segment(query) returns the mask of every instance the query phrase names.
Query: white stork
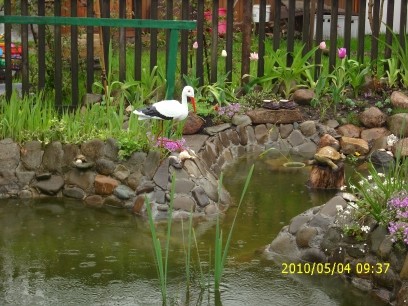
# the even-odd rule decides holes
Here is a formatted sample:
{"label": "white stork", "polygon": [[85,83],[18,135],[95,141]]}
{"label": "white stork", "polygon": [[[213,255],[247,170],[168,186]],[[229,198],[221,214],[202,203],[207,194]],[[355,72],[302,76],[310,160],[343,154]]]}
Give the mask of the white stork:
{"label": "white stork", "polygon": [[150,106],[146,108],[139,110],[134,110],[133,113],[137,115],[139,120],[156,119],[163,120],[167,120],[182,121],[187,117],[188,113],[188,109],[187,98],[191,100],[194,112],[196,112],[196,106],[194,98],[194,89],[190,86],[184,86],[182,93],[181,103],[176,100],[165,100],[157,102]]}

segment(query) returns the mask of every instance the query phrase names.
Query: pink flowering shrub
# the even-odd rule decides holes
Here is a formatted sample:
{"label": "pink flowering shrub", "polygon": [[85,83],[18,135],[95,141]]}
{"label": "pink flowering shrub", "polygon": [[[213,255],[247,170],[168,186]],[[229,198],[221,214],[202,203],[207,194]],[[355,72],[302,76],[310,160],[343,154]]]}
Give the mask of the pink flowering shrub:
{"label": "pink flowering shrub", "polygon": [[393,242],[402,243],[408,246],[408,194],[403,194],[405,195],[394,197],[388,201],[388,208],[392,216],[392,220],[388,224],[388,229],[391,236]]}
{"label": "pink flowering shrub", "polygon": [[221,121],[230,121],[234,115],[241,112],[242,110],[241,105],[238,103],[232,103],[222,107],[218,106],[214,107],[214,108],[216,112],[216,118],[217,116],[220,120]]}
{"label": "pink flowering shrub", "polygon": [[182,138],[178,140],[174,140],[164,137],[158,137],[157,141],[156,142],[156,147],[162,147],[165,149],[166,149],[171,152],[180,152],[187,149],[186,142],[187,141],[183,138]]}

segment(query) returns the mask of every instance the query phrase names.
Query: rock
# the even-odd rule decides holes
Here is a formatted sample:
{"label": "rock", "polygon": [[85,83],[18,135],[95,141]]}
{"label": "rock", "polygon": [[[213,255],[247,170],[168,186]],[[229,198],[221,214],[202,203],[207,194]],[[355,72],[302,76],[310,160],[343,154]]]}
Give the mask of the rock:
{"label": "rock", "polygon": [[201,186],[204,190],[208,197],[215,202],[219,201],[218,200],[218,191],[217,186],[213,184],[205,177],[204,177],[197,180],[196,181],[197,185]]}
{"label": "rock", "polygon": [[109,176],[108,175],[114,174],[113,173],[115,169],[115,163],[112,161],[108,159],[104,158],[101,158],[97,160],[95,165],[96,167],[96,171],[100,174]]}
{"label": "rock", "polygon": [[323,263],[327,261],[325,254],[320,250],[316,248],[309,248],[305,250],[302,250],[301,256],[300,258],[302,262],[310,262]]}
{"label": "rock", "polygon": [[330,199],[327,203],[323,205],[320,211],[320,214],[331,217],[335,217],[337,213],[337,207],[340,206],[344,209],[345,208],[347,207],[347,202],[340,196],[334,196],[334,197]]}
{"label": "rock", "polygon": [[337,120],[333,119],[330,119],[326,121],[325,124],[328,127],[332,129],[335,129],[339,127],[339,122]]}
{"label": "rock", "polygon": [[114,189],[119,185],[118,181],[110,177],[102,175],[96,175],[95,178],[95,184],[94,182],[95,188],[95,193],[101,195],[110,195],[112,194]]}
{"label": "rock", "polygon": [[86,194],[81,188],[77,187],[65,187],[63,191],[63,195],[70,198],[80,199],[84,199],[86,195]]}
{"label": "rock", "polygon": [[284,232],[281,231],[278,235],[272,242],[269,246],[268,249],[269,251],[279,255],[281,255],[288,260],[295,262],[299,262],[300,253],[298,248],[294,237],[288,233]]}
{"label": "rock", "polygon": [[300,105],[310,105],[310,103],[315,96],[315,94],[313,90],[309,89],[296,89],[292,96],[293,101],[299,104]]}
{"label": "rock", "polygon": [[263,144],[267,142],[269,134],[267,133],[269,132],[265,125],[263,124],[259,124],[261,125],[256,125],[254,130],[256,139],[257,139],[258,144]]}
{"label": "rock", "polygon": [[67,184],[77,186],[86,191],[90,191],[93,187],[95,179],[95,173],[92,171],[82,171],[77,169],[73,169],[65,175],[65,179]]}
{"label": "rock", "polygon": [[369,143],[371,143],[375,140],[379,138],[384,137],[390,135],[390,133],[387,129],[383,127],[378,127],[380,128],[376,128],[366,129],[361,132],[361,138]]}
{"label": "rock", "polygon": [[64,153],[62,149],[62,144],[59,142],[52,142],[47,145],[45,149],[42,161],[42,166],[43,164],[44,169],[51,172],[62,173],[62,169],[63,157]]}
{"label": "rock", "polygon": [[134,197],[136,192],[129,187],[125,185],[121,184],[114,189],[113,194],[118,198],[122,200],[127,200]]}
{"label": "rock", "polygon": [[63,144],[62,148],[63,152],[63,164],[62,164],[64,172],[70,170],[68,169],[72,167],[72,162],[75,161],[76,158],[79,154],[80,153],[79,146],[75,144]]}
{"label": "rock", "polygon": [[408,284],[404,283],[401,287],[401,288],[398,292],[398,294],[396,300],[396,306],[402,306],[407,304],[408,298]]}
{"label": "rock", "polygon": [[33,195],[31,191],[32,190],[28,190],[24,189],[25,190],[21,190],[18,194],[18,197],[22,199],[28,199],[33,197]]}
{"label": "rock", "polygon": [[149,151],[149,152],[145,160],[145,161],[143,169],[143,173],[150,179],[152,179],[157,170],[159,166],[161,157],[159,151]]}
{"label": "rock", "polygon": [[205,207],[210,204],[210,200],[204,190],[201,186],[197,186],[192,190],[192,194],[197,204],[201,207]]}
{"label": "rock", "polygon": [[[176,176],[175,188],[175,192],[181,194],[187,194],[191,192],[191,190],[195,187],[195,183],[188,179],[178,178]],[[171,186],[171,184],[169,184],[169,186],[168,190],[170,190]]]}
{"label": "rock", "polygon": [[17,167],[19,163],[20,159],[20,152],[18,144],[14,142],[10,139],[2,139],[4,140],[0,140],[0,169],[5,170],[15,170]]}
{"label": "rock", "polygon": [[399,113],[388,117],[387,122],[388,129],[389,129],[391,133],[399,137],[408,137],[408,123],[407,125],[408,119],[408,113]]}
{"label": "rock", "polygon": [[248,135],[246,130],[246,126],[240,125],[241,126],[237,126],[236,130],[239,136],[240,142],[241,145],[245,146],[248,142]]}
{"label": "rock", "polygon": [[176,194],[174,198],[173,206],[174,210],[183,210],[189,212],[194,212],[195,210],[196,203],[195,202],[190,196],[184,195],[180,195]]}
{"label": "rock", "polygon": [[72,165],[76,168],[82,170],[88,170],[92,168],[93,168],[94,164],[94,162],[73,162]]}
{"label": "rock", "polygon": [[289,135],[287,139],[291,146],[294,147],[298,146],[304,143],[305,141],[305,139],[303,135],[300,130],[293,130],[290,135]]}
{"label": "rock", "polygon": [[290,221],[288,231],[292,234],[296,234],[299,229],[308,221],[311,219],[311,216],[306,214],[302,214],[297,216],[296,216]]}
{"label": "rock", "polygon": [[363,111],[359,116],[359,118],[361,122],[365,127],[370,128],[380,127],[384,125],[386,123],[387,115],[382,112],[379,108],[375,107],[371,107]]}
{"label": "rock", "polygon": [[150,181],[144,181],[137,187],[136,192],[137,195],[144,193],[148,193],[154,191],[155,186],[154,182]]}
{"label": "rock", "polygon": [[205,121],[195,113],[193,112],[189,112],[189,113],[185,121],[185,122],[182,133],[185,135],[192,135],[197,133],[201,130],[205,123]]}
{"label": "rock", "polygon": [[135,172],[130,174],[127,180],[127,185],[134,190],[136,190],[141,182],[143,177],[141,173],[139,172]]}
{"label": "rock", "polygon": [[316,144],[310,141],[305,142],[295,147],[291,148],[290,153],[296,155],[305,159],[308,160],[313,158],[315,153],[316,153],[317,148]]}
{"label": "rock", "polygon": [[321,136],[321,137],[318,144],[317,149],[322,148],[326,146],[330,146],[337,150],[339,150],[340,146],[339,141],[329,134],[325,134]]}
{"label": "rock", "polygon": [[316,125],[316,124],[314,121],[310,120],[302,122],[299,126],[300,128],[300,130],[305,137],[309,137],[313,135],[317,132]]}
{"label": "rock", "polygon": [[103,157],[104,152],[105,144],[104,142],[98,139],[94,139],[86,142],[81,145],[81,153],[86,156],[87,160],[90,161],[95,161]]}
{"label": "rock", "polygon": [[341,150],[344,154],[348,155],[349,154],[353,154],[357,152],[362,155],[366,155],[369,151],[369,147],[367,142],[363,139],[347,137],[343,136],[340,141]]}
{"label": "rock", "polygon": [[289,110],[276,110],[258,109],[254,109],[246,112],[247,115],[251,118],[253,124],[257,124],[268,123],[277,124],[275,123],[285,124],[297,122],[301,122],[303,119],[302,115],[299,109]]}
{"label": "rock", "polygon": [[90,195],[85,198],[85,202],[88,206],[95,207],[102,207],[103,205],[103,200],[102,196],[98,195]]}
{"label": "rock", "polygon": [[293,125],[291,124],[281,124],[279,127],[279,133],[282,139],[285,139],[292,133],[293,129]]}
{"label": "rock", "polygon": [[24,186],[29,185],[35,176],[35,172],[33,171],[22,171],[21,168],[24,168],[19,166],[16,170],[15,173],[16,176],[20,185]]}
{"label": "rock", "polygon": [[217,205],[213,204],[210,204],[205,207],[204,211],[206,215],[213,215],[217,213],[218,213],[218,209]]}
{"label": "rock", "polygon": [[109,195],[108,197],[104,198],[103,205],[114,207],[122,208],[124,207],[124,203],[118,198],[114,195]]}
{"label": "rock", "polygon": [[[113,161],[117,161],[118,160],[118,156],[119,148],[116,139],[109,138],[105,141],[104,152],[104,157],[109,159]],[[138,153],[142,153],[142,154],[144,153],[140,152]]]}
{"label": "rock", "polygon": [[317,235],[318,231],[316,228],[312,227],[304,226],[296,233],[296,242],[298,246],[298,247],[303,248],[310,247],[310,243],[313,238]]}
{"label": "rock", "polygon": [[331,253],[338,247],[343,235],[342,230],[342,229],[335,227],[330,227],[325,233],[323,237],[321,245],[321,249],[327,254]]}
{"label": "rock", "polygon": [[408,156],[408,138],[405,138],[398,140],[396,144],[392,147],[392,152],[394,155],[395,156],[404,157]]}
{"label": "rock", "polygon": [[39,191],[48,195],[56,195],[61,189],[64,185],[64,180],[61,176],[53,175],[48,179],[39,181],[34,184],[34,187],[38,189]]}
{"label": "rock", "polygon": [[130,173],[129,169],[125,166],[121,164],[117,165],[114,171],[113,176],[117,179],[123,182],[124,181],[129,177]]}
{"label": "rock", "polygon": [[381,150],[374,150],[370,155],[370,160],[373,164],[382,168],[388,169],[394,162],[394,157],[387,153],[387,151]]}
{"label": "rock", "polygon": [[51,173],[49,172],[40,172],[42,173],[38,173],[35,175],[36,179],[40,181],[41,180],[47,180],[51,178]]}
{"label": "rock", "polygon": [[42,143],[39,141],[29,141],[24,144],[24,145],[20,151],[21,151],[21,160],[24,166],[27,170],[35,170],[41,165],[42,159],[44,152],[42,149]]}
{"label": "rock", "polygon": [[183,137],[186,141],[186,145],[187,145],[189,149],[193,150],[194,152],[198,152],[201,148],[205,142],[209,137],[208,135],[201,134],[197,134],[195,135],[186,135]]}
{"label": "rock", "polygon": [[399,91],[395,91],[391,94],[390,99],[391,105],[396,108],[408,109],[408,96],[403,93]]}
{"label": "rock", "polygon": [[236,126],[247,126],[252,124],[251,118],[249,116],[240,114],[236,114],[232,117],[231,122],[232,124]]}
{"label": "rock", "polygon": [[225,123],[218,125],[204,128],[204,132],[208,135],[212,136],[218,133],[228,129],[231,127],[231,123]]}
{"label": "rock", "polygon": [[142,215],[143,210],[145,205],[145,197],[140,195],[136,198],[133,206],[132,211],[135,214]]}
{"label": "rock", "polygon": [[346,124],[341,126],[336,131],[342,136],[354,138],[360,138],[361,128],[352,124]]}

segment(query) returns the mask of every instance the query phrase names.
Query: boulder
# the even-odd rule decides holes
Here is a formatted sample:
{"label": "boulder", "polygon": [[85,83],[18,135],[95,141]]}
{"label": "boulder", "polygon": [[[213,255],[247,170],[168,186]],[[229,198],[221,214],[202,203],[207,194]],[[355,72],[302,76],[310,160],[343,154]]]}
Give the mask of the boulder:
{"label": "boulder", "polygon": [[27,170],[35,170],[41,165],[42,159],[44,152],[42,149],[42,143],[39,141],[27,141],[23,146],[21,150],[21,160],[24,166]]}
{"label": "boulder", "polygon": [[341,126],[337,129],[337,132],[342,136],[350,137],[355,138],[360,138],[361,128],[355,125],[351,124],[346,124]]}
{"label": "boulder", "polygon": [[330,146],[336,149],[337,150],[339,150],[340,146],[339,141],[331,135],[329,134],[325,134],[320,138],[317,149],[327,146]]}
{"label": "boulder", "polygon": [[408,137],[408,113],[399,113],[389,117],[387,120],[387,126],[391,133],[400,137]]}
{"label": "boulder", "polygon": [[313,90],[309,89],[298,89],[293,93],[292,97],[293,101],[299,104],[300,105],[310,105],[310,103],[315,96],[315,94]]}
{"label": "boulder", "polygon": [[386,128],[382,127],[378,128],[376,128],[366,129],[361,132],[361,138],[369,143],[370,143],[373,141],[385,136],[388,136],[390,133]]}
{"label": "boulder", "polygon": [[297,122],[301,122],[303,119],[302,115],[299,109],[289,110],[285,109],[279,110],[257,109],[249,110],[246,114],[250,117],[254,125],[255,124],[270,123],[274,124],[279,123],[285,124]]}
{"label": "boulder", "polygon": [[99,174],[106,175],[112,175],[115,169],[115,163],[109,159],[101,158],[96,161],[96,170]]}
{"label": "boulder", "polygon": [[369,151],[369,146],[367,142],[365,140],[357,138],[345,137],[343,136],[340,140],[341,151],[345,154],[347,155],[356,153],[356,152],[362,155],[366,155]]}
{"label": "boulder", "polygon": [[53,175],[47,180],[42,180],[35,183],[34,185],[39,191],[40,192],[49,195],[55,195],[61,190],[64,185],[64,181],[63,177],[55,175]]}
{"label": "boulder", "polygon": [[399,140],[398,141],[392,148],[392,151],[395,157],[396,156],[403,157],[407,157],[408,155],[408,138],[404,138]]}
{"label": "boulder", "polygon": [[43,157],[42,162],[43,167],[48,171],[52,172],[61,173],[62,171],[63,158],[64,154],[62,147],[62,144],[59,142],[52,142],[46,146]]}
{"label": "boulder", "polygon": [[408,109],[408,96],[403,93],[399,91],[395,91],[391,94],[390,99],[391,105],[396,108]]}
{"label": "boulder", "polygon": [[305,121],[300,124],[300,130],[304,136],[309,137],[313,135],[317,132],[316,125],[316,124],[314,121],[310,120],[306,121]]}
{"label": "boulder", "polygon": [[371,107],[363,111],[359,116],[359,118],[361,122],[365,127],[369,128],[380,127],[384,125],[386,123],[387,115],[382,112],[379,108],[375,107]]}
{"label": "boulder", "polygon": [[193,112],[189,112],[183,128],[183,134],[186,135],[190,135],[198,133],[203,127],[205,123],[204,119],[203,119],[195,113]]}
{"label": "boulder", "polygon": [[104,142],[98,139],[94,139],[86,142],[81,145],[81,153],[87,157],[90,161],[95,161],[100,158],[103,157],[104,152],[105,144]]}
{"label": "boulder", "polygon": [[101,195],[111,195],[116,187],[120,184],[119,183],[118,181],[110,177],[101,175],[96,175],[95,178],[95,184],[94,182],[95,188],[95,193]]}
{"label": "boulder", "polygon": [[251,119],[249,116],[242,114],[236,114],[232,117],[231,122],[232,124],[238,126],[244,126],[251,125],[252,123]]}

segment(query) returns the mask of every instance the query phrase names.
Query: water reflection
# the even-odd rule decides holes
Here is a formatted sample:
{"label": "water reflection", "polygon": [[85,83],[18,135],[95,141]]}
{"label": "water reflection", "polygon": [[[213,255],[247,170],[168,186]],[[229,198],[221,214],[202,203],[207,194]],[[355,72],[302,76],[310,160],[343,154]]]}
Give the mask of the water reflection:
{"label": "water reflection", "polygon": [[[32,201],[1,200],[0,208],[0,304],[16,305],[162,305],[152,252],[151,239],[146,221],[119,209],[97,209],[85,207],[81,202],[44,200]],[[258,160],[246,200],[239,213],[220,293],[216,294],[212,289],[202,291],[198,283],[202,275],[207,282],[209,268],[213,260],[214,220],[201,221],[196,219],[194,226],[197,237],[201,264],[204,276],[199,272],[197,255],[193,257],[191,290],[185,291],[184,259],[182,237],[186,229],[186,223],[177,222],[173,225],[169,267],[169,291],[172,305],[312,305],[381,305],[381,303],[354,290],[335,277],[306,277],[281,275],[281,267],[258,256],[265,245],[271,242],[283,225],[288,223],[291,218],[310,207],[324,203],[333,193],[311,193],[305,185],[308,174],[307,167],[292,174],[276,168],[274,163]],[[247,157],[226,171],[225,183],[235,200],[239,197],[248,170],[254,160]],[[232,207],[222,218],[224,233],[229,230],[237,207]],[[166,225],[162,223],[156,225],[159,237],[165,237]]]}

